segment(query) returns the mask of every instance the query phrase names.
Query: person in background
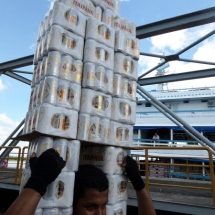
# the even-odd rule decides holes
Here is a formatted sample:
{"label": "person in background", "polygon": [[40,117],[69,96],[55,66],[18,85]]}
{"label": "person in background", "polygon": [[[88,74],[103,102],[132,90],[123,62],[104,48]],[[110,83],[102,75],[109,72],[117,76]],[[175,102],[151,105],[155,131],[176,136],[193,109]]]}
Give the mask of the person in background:
{"label": "person in background", "polygon": [[160,138],[159,136],[156,132],[152,138],[153,142],[155,143],[159,143],[160,141],[159,142]]}
{"label": "person in background", "polygon": [[[34,152],[30,160],[31,176],[24,187],[24,188],[18,197],[6,212],[5,215],[33,215],[41,198],[46,192],[48,185],[56,179],[66,164],[66,163],[54,149],[48,149],[37,158]],[[106,205],[108,201],[108,180],[104,172],[92,165],[80,165],[78,170],[75,174],[74,196],[73,209],[73,215],[106,215]],[[138,206],[138,215],[156,215],[156,213],[151,199],[145,188],[145,184],[141,177],[136,161],[131,158],[132,157],[126,156],[124,162],[121,167],[125,168],[127,175],[136,191]]]}
{"label": "person in background", "polygon": [[8,167],[8,160],[6,159],[4,159],[1,165],[1,167]]}

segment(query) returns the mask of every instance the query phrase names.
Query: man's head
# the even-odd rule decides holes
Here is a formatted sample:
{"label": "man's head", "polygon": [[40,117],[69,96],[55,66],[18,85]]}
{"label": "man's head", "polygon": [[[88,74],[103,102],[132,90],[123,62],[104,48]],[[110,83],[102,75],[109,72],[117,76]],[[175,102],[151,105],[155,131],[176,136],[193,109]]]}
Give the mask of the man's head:
{"label": "man's head", "polygon": [[74,215],[94,215],[96,214],[105,215],[105,207],[108,200],[108,180],[106,176],[101,170],[96,167],[92,165],[80,165],[78,170],[75,175],[74,197],[73,205]]}

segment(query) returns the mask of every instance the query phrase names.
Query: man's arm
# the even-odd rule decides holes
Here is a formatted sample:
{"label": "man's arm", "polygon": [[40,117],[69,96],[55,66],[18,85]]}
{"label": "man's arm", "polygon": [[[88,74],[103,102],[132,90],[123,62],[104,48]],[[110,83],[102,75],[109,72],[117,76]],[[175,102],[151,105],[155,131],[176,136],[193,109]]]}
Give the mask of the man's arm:
{"label": "man's arm", "polygon": [[146,189],[144,187],[142,190],[136,191],[137,198],[138,204],[138,214],[141,215],[156,215],[156,213],[151,199]]}
{"label": "man's arm", "polygon": [[143,181],[139,171],[138,166],[135,160],[134,160],[129,156],[128,155],[125,159],[124,163],[122,165],[126,170],[127,175],[131,182],[133,186],[136,191],[137,198],[138,204],[138,214],[141,215],[156,215],[156,213],[151,199],[148,193],[145,188],[145,184],[144,181]]}
{"label": "man's arm", "polygon": [[31,176],[24,187],[21,193],[7,211],[5,215],[31,215],[35,212],[37,205],[42,197],[46,192],[48,185],[54,181],[58,176],[63,168],[65,167],[66,163],[54,149],[49,149],[44,152],[37,158],[35,153],[33,153],[29,161],[31,170]]}
{"label": "man's arm", "polygon": [[33,215],[39,202],[41,198],[41,194],[34,190],[29,188],[25,188],[20,194],[10,207],[5,214],[6,215]]}

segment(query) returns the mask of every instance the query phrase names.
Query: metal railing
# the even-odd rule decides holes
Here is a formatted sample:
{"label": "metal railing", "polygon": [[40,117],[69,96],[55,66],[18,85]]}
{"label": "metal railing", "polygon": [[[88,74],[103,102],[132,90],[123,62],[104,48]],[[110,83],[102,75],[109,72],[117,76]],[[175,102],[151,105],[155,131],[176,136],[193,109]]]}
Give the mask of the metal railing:
{"label": "metal railing", "polygon": [[28,147],[20,148],[22,147],[14,146],[0,146],[0,150],[3,149],[7,149],[11,150],[11,151],[8,156],[0,156],[1,160],[0,165],[0,183],[13,184],[20,184],[21,182],[23,166],[25,165],[27,152],[26,151]]}
{"label": "metal railing", "polygon": [[[189,147],[175,147],[161,146],[157,147],[149,146],[140,146],[138,147],[133,147],[133,149],[138,150],[138,155],[132,154],[132,157],[136,157],[139,166],[145,166],[144,170],[140,169],[140,170],[145,176],[145,180],[146,188],[149,192],[149,186],[163,186],[168,187],[183,188],[204,190],[208,190],[212,191],[213,201],[215,207],[215,181],[214,168],[215,166],[213,160],[213,156],[211,150],[207,147],[199,147],[195,146]],[[207,168],[210,170],[204,173],[203,179],[206,179],[210,181],[210,187],[205,186],[191,186],[172,184],[160,183],[156,183],[151,181],[152,177],[150,174],[150,167],[156,165],[165,167],[169,167],[169,171],[164,171],[164,173],[169,173],[169,177],[179,177],[174,175],[175,171],[171,171],[177,167],[184,167],[186,172],[180,172],[187,180],[191,179],[195,175],[200,175],[200,173],[194,173],[194,174],[190,171],[190,167]],[[156,157],[149,154],[149,150],[159,150],[206,150],[208,153],[208,164],[189,164],[188,158],[184,157],[186,160],[186,162],[178,164],[176,163],[163,163],[159,161],[158,162],[154,161],[151,162],[150,159]],[[20,147],[1,146],[0,148],[10,148],[14,149],[8,156],[4,158],[8,161],[8,167],[0,167],[0,183],[9,183],[20,184],[22,176],[22,171],[26,161],[27,154],[26,150],[29,148],[27,147],[22,148]],[[178,158],[177,155],[172,154],[170,159],[174,159]],[[140,157],[144,158],[144,162],[139,160]],[[156,156],[158,159],[159,157],[157,154]]]}
{"label": "metal railing", "polygon": [[[208,147],[200,147],[196,146],[188,147],[177,147],[177,148],[165,146],[155,147],[151,146],[151,147],[147,146],[141,147],[134,147],[135,150],[139,150],[137,154],[133,153],[131,157],[136,158],[138,164],[141,172],[145,175],[145,182],[147,191],[149,192],[149,186],[162,186],[167,187],[184,188],[191,189],[208,190],[212,191],[213,203],[215,207],[215,180],[214,169],[215,167],[212,152]],[[206,150],[208,154],[208,164],[189,164],[189,158],[183,158],[187,162],[181,163],[170,163],[172,162],[167,163],[162,161],[163,156],[156,155],[156,159],[157,158],[161,160],[157,161],[150,161],[155,157],[154,155],[150,155],[149,151],[158,150]],[[159,182],[151,182],[152,178],[162,178],[174,177],[174,173],[172,170],[177,167],[178,168],[184,167],[186,172],[180,172],[182,176],[175,176],[178,177],[182,177],[188,180],[196,175],[196,176],[201,175],[200,173],[193,173],[190,168],[200,168],[205,169],[205,168],[209,169],[207,173],[203,173],[201,174],[205,177],[201,177],[202,180],[206,179],[210,182],[210,186],[195,186],[175,184],[170,184]],[[163,171],[164,175],[160,174],[152,176],[150,172],[152,166],[163,167],[169,167],[169,170]],[[176,159],[180,158],[175,154],[171,154],[171,157],[169,157],[169,160]],[[145,161],[139,161],[140,157]],[[166,175],[169,173],[169,176]]]}
{"label": "metal railing", "polygon": [[[200,143],[195,140],[183,139],[175,139],[171,140],[167,139],[161,139],[157,140],[149,139],[144,139],[134,138],[133,140],[133,144],[137,146],[142,146],[140,145],[147,146],[178,146],[186,146],[190,144],[195,145],[200,145]],[[215,141],[211,141],[211,142],[215,144]]]}
{"label": "metal railing", "polygon": [[177,88],[173,89],[175,88],[168,90],[170,89],[158,90],[153,90],[149,91],[150,93],[159,92],[163,93],[172,92],[183,92],[190,91],[205,90],[215,90],[215,86],[206,86],[208,87],[203,87],[187,88],[181,88],[183,89],[179,88]]}

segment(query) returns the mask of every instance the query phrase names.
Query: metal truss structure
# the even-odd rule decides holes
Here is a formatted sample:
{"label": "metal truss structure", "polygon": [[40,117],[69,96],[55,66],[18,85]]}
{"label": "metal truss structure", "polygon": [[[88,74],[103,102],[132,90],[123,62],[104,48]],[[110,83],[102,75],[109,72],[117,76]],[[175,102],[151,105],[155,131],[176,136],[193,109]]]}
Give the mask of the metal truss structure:
{"label": "metal truss structure", "polygon": [[[144,96],[145,92],[140,86],[150,85],[154,84],[163,83],[202,78],[210,77],[215,76],[215,69],[210,69],[195,71],[187,72],[178,74],[174,74],[149,78],[145,78],[143,77],[167,63],[171,61],[181,61],[194,63],[205,64],[215,66],[215,62],[200,61],[182,58],[180,58],[180,55],[193,47],[209,37],[215,34],[215,30],[200,38],[194,42],[177,53],[167,56],[152,54],[150,53],[140,52],[140,55],[159,58],[164,60],[159,64],[147,71],[138,78],[138,92]],[[180,30],[198,26],[215,22],[215,7],[210,8],[182,15],[152,23],[144,25],[137,27],[137,38],[142,39]],[[19,74],[33,74],[32,72],[28,72],[22,71],[17,69],[32,65],[34,55],[29,55],[31,56],[27,56],[6,62],[0,63],[0,75],[5,75],[15,79],[29,85],[31,84],[31,80],[27,79]],[[205,140],[204,137],[199,136],[190,130],[191,125],[187,131],[191,135],[197,136],[201,143],[202,139],[208,146],[211,146],[210,143]],[[154,101],[155,106],[156,108],[156,98],[151,98],[152,105]],[[12,141],[11,145],[17,144]],[[14,133],[14,131],[11,135],[11,138]],[[213,146],[211,150],[214,150]]]}

